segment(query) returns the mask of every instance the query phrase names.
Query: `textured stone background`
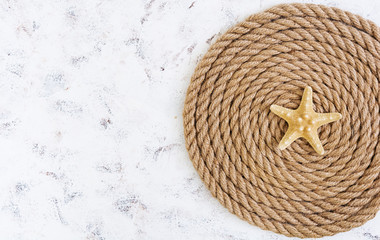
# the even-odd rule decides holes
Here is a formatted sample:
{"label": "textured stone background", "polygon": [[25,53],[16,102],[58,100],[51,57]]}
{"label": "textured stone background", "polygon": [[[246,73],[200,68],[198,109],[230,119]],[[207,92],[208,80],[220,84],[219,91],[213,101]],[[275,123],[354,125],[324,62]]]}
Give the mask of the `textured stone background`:
{"label": "textured stone background", "polygon": [[[252,226],[231,214],[214,199],[203,185],[189,160],[184,144],[181,114],[187,86],[194,68],[211,43],[227,29],[251,14],[286,1],[274,0],[247,0],[241,1],[219,0],[170,0],[107,0],[1,0],[0,5],[0,207],[0,240],[90,239],[95,240],[147,239],[249,239],[271,240],[288,238]],[[380,24],[380,2],[371,0],[321,1],[312,2],[335,6],[357,13]],[[361,227],[327,239],[364,240],[380,240],[380,215]]]}

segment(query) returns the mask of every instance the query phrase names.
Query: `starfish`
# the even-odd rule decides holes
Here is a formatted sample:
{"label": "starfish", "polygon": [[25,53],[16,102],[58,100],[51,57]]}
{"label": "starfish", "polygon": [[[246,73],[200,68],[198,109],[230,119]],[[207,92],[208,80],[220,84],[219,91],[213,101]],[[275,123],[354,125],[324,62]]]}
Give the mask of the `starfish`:
{"label": "starfish", "polygon": [[285,120],[288,124],[288,129],[281,141],[280,140],[279,146],[280,150],[283,150],[291,144],[292,142],[301,137],[307,140],[317,153],[321,155],[325,153],[321,142],[318,136],[317,129],[322,125],[339,120],[343,116],[339,113],[317,113],[313,110],[312,93],[312,88],[308,86],[305,89],[299,107],[295,110],[289,109],[276,105],[271,105],[270,110],[277,115]]}

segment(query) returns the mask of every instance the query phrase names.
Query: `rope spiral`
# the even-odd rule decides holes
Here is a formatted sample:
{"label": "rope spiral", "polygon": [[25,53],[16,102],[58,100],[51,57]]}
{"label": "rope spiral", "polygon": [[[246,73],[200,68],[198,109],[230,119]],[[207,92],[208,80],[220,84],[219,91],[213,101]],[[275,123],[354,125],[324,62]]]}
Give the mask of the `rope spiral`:
{"label": "rope spiral", "polygon": [[[379,80],[380,76],[380,30],[374,23],[354,14],[334,8],[311,4],[287,4],[279,5],[252,16],[229,30],[212,45],[195,70],[188,88],[183,115],[186,146],[194,166],[212,194],[232,213],[258,227],[288,236],[304,238],[328,236],[360,226],[374,217],[380,206],[380,146],[379,142],[380,106]],[[278,144],[288,127],[284,120],[270,112],[269,107],[274,104],[293,109],[298,108],[305,86],[312,86],[315,112],[340,112],[343,116],[342,120],[319,127],[319,136],[326,153],[322,156],[318,155],[304,139],[299,139],[283,151],[278,150]]]}

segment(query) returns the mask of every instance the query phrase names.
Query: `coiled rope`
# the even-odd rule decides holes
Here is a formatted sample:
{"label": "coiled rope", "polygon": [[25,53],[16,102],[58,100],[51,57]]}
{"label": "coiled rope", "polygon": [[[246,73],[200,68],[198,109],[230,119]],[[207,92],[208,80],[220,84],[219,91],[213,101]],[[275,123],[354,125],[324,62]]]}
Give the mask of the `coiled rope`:
{"label": "coiled rope", "polygon": [[[311,4],[287,4],[277,6],[252,16],[228,31],[213,44],[198,65],[192,77],[187,93],[183,115],[186,144],[191,159],[201,178],[213,195],[231,212],[258,227],[288,236],[304,237],[319,237],[336,234],[361,225],[373,218],[380,207],[380,153],[379,134],[380,114],[379,110],[380,100],[379,82],[380,72],[380,30],[374,23],[354,14],[334,8]],[[340,112],[344,117],[339,121],[319,127],[319,136],[326,153],[322,156],[318,155],[304,139],[299,139],[283,151],[278,149],[278,144],[287,129],[287,123],[268,109],[273,104],[294,109],[299,105],[303,90],[307,85],[313,88],[313,101],[316,112]]]}

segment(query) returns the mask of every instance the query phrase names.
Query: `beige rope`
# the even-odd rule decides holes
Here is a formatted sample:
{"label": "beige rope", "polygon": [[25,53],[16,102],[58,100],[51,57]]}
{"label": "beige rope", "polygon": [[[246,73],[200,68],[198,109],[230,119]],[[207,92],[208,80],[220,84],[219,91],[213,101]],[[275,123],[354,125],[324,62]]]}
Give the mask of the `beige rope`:
{"label": "beige rope", "polygon": [[[374,23],[354,14],[334,8],[310,4],[290,4],[276,6],[264,12],[254,15],[231,29],[212,45],[194,72],[188,90],[183,114],[186,143],[190,157],[201,178],[215,197],[231,212],[252,224],[287,236],[306,237],[319,237],[335,234],[361,225],[374,217],[380,206],[380,153],[379,134],[380,114],[379,110],[380,100],[379,82],[380,72],[380,30]],[[325,149],[323,157],[317,154],[304,139],[299,139],[282,152],[277,146],[288,126],[284,120],[270,112],[269,107],[273,104],[294,109],[298,106],[305,86],[311,86],[313,90],[313,100],[316,112],[340,112],[343,116],[342,120],[319,127],[319,136]]]}

